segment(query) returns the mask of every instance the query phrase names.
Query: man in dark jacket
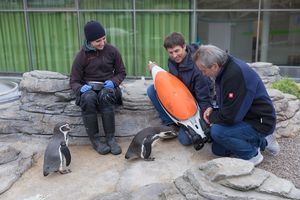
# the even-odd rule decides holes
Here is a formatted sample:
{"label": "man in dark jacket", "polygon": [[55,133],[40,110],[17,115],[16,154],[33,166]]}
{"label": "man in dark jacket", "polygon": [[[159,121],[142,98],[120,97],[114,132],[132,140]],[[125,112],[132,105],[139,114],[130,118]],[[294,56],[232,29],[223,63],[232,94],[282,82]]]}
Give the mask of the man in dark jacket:
{"label": "man in dark jacket", "polygon": [[[165,38],[164,42],[164,46],[167,51],[169,55],[168,64],[169,72],[181,80],[187,87],[194,97],[198,103],[200,107],[202,115],[207,108],[212,106],[213,84],[211,80],[204,76],[202,74],[200,70],[198,70],[195,64],[192,59],[192,55],[196,50],[197,47],[193,45],[186,45],[184,38],[182,34],[177,32],[172,32]],[[163,124],[175,126],[173,121],[167,114],[163,109],[159,102],[157,98],[155,89],[153,84],[147,88],[147,93],[154,106],[158,112]],[[192,144],[191,138],[187,134],[183,128],[179,129],[178,137],[179,141],[184,145],[188,145]],[[154,64],[149,64],[149,70],[151,70]]]}
{"label": "man in dark jacket", "polygon": [[263,83],[259,76],[247,63],[228,54],[224,51],[213,45],[202,45],[196,52],[193,58],[197,66],[203,74],[215,80],[217,103],[218,109],[208,108],[204,113],[204,119],[206,123],[211,124],[212,150],[214,154],[221,156],[227,156],[234,155],[244,160],[248,160],[256,165],[262,162],[263,157],[260,151],[266,149],[270,154],[277,155],[279,152],[279,145],[273,135],[276,124],[276,120],[275,109]]}
{"label": "man in dark jacket", "polygon": [[[120,154],[121,150],[120,146],[117,144],[114,136],[115,132],[115,121],[114,106],[121,103],[121,92],[119,86],[126,76],[125,67],[119,52],[114,46],[106,43],[106,38],[105,31],[102,25],[95,21],[90,21],[84,26],[84,31],[86,39],[81,49],[77,54],[73,62],[70,78],[70,86],[77,95],[76,104],[80,106],[82,110],[82,118],[88,135],[91,141],[93,147],[99,154],[106,154],[110,152],[115,155]],[[105,139],[100,137],[98,125],[97,114],[100,111],[102,118],[102,122],[105,135]]]}

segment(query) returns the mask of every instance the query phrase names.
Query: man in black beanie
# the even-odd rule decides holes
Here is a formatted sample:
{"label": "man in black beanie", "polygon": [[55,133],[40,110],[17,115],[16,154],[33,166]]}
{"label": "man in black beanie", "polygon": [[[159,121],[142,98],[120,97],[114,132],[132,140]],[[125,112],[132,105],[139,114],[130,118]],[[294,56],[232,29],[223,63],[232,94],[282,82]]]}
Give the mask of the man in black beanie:
{"label": "man in black beanie", "polygon": [[[119,86],[126,77],[125,67],[119,52],[114,46],[107,44],[105,30],[99,22],[95,21],[90,21],[84,26],[85,40],[83,46],[77,54],[73,62],[70,77],[70,85],[72,89],[76,94],[76,105],[80,105],[82,112],[82,118],[88,135],[91,141],[93,148],[100,154],[106,154],[110,152],[115,155],[122,153],[121,148],[117,143],[115,139],[115,117],[114,106],[122,104],[121,93]],[[97,116],[98,111],[102,117],[102,123],[105,135],[105,139],[100,137]]]}

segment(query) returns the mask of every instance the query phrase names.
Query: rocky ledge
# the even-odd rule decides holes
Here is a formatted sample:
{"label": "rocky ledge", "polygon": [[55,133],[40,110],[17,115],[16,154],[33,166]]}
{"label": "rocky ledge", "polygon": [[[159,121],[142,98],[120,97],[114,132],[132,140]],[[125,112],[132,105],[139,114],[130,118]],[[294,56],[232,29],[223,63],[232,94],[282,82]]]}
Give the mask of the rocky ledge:
{"label": "rocky ledge", "polygon": [[202,200],[211,199],[209,200],[231,199],[246,200],[251,199],[259,200],[300,199],[300,190],[296,188],[290,181],[276,177],[274,174],[254,167],[252,163],[243,160],[232,158],[217,158],[200,165],[200,167],[192,168],[185,171],[183,175],[175,179],[173,183],[156,183],[144,186],[133,192],[127,193],[118,192],[91,198],[94,200],[113,200],[117,199],[126,200],[136,200],[140,199],[147,200],[191,200],[193,199]]}

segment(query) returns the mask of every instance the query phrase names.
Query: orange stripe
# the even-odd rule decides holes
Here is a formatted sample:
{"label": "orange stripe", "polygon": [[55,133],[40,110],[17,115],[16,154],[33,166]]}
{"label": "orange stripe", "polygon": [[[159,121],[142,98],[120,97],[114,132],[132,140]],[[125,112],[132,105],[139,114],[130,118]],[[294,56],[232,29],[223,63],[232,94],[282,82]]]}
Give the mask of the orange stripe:
{"label": "orange stripe", "polygon": [[183,121],[188,119],[196,114],[197,108],[196,103],[193,96],[185,85],[176,77],[168,72],[161,71],[156,74],[155,80],[155,86],[158,97],[160,101],[164,107],[175,119]]}

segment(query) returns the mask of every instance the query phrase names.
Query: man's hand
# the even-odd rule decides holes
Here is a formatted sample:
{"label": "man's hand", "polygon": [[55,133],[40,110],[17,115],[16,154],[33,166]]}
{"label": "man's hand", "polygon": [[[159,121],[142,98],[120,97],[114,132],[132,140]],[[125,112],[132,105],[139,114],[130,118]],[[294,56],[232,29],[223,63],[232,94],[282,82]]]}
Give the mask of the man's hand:
{"label": "man's hand", "polygon": [[149,61],[148,68],[149,72],[151,73],[153,67],[156,66],[157,66],[157,64],[153,62]]}
{"label": "man's hand", "polygon": [[105,87],[103,88],[108,88],[113,89],[115,87],[113,82],[111,80],[107,80],[105,81],[103,86]]}
{"label": "man's hand", "polygon": [[209,122],[209,117],[213,110],[213,109],[214,108],[210,107],[206,109],[203,115],[203,117],[204,121],[208,124],[212,124]]}
{"label": "man's hand", "polygon": [[92,86],[86,84],[84,85],[80,88],[80,92],[82,93],[86,93],[84,92],[88,91],[92,89]]}

